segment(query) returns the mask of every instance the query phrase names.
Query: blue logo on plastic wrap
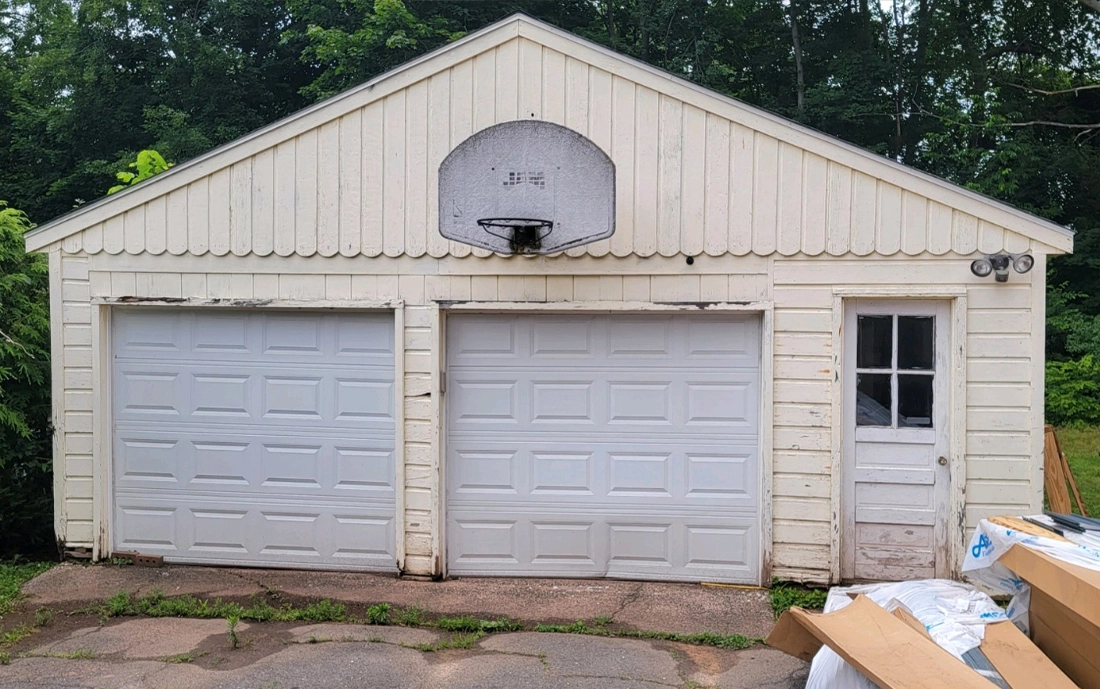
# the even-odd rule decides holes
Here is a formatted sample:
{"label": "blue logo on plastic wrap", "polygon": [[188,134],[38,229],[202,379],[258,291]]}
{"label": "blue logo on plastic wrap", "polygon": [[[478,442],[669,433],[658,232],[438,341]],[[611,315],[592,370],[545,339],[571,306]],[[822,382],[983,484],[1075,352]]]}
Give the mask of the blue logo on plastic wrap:
{"label": "blue logo on plastic wrap", "polygon": [[971,549],[973,557],[979,558],[993,551],[993,544],[986,534],[980,534],[977,542]]}

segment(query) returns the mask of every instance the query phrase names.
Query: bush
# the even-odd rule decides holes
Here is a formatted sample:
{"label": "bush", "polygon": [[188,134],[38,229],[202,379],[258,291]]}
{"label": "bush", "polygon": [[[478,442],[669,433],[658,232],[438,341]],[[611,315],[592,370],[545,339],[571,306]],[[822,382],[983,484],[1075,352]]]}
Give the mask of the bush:
{"label": "bush", "polygon": [[1056,425],[1100,425],[1100,362],[1089,353],[1079,359],[1066,361],[1051,361],[1046,364],[1046,422]]}
{"label": "bush", "polygon": [[0,525],[0,559],[15,554],[42,553],[53,543],[52,522],[52,461],[51,457],[48,265],[44,256],[26,254],[23,234],[33,226],[24,214],[0,202]]}

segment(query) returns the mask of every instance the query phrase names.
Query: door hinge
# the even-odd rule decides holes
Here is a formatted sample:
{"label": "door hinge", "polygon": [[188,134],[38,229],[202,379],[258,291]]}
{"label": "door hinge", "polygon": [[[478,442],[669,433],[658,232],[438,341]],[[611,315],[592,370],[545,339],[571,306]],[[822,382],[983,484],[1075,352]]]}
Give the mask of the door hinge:
{"label": "door hinge", "polygon": [[441,394],[445,394],[447,389],[447,372],[445,369],[441,369],[440,374],[440,382],[439,386]]}

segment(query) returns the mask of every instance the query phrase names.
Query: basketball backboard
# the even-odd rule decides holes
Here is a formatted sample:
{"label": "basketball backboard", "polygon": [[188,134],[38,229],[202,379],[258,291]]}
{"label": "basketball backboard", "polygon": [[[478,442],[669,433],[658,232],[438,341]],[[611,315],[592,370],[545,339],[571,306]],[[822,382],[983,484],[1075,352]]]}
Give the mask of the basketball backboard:
{"label": "basketball backboard", "polygon": [[537,120],[521,120],[502,123],[476,133],[458,145],[441,163],[439,173],[439,230],[444,237],[499,253],[549,254],[610,237],[614,231],[615,167],[608,155],[582,134],[558,124]]}

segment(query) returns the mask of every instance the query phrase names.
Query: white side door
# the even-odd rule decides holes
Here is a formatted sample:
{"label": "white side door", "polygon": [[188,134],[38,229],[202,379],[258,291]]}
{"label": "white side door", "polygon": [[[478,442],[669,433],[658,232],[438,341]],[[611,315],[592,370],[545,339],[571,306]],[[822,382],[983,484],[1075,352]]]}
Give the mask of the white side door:
{"label": "white side door", "polygon": [[845,318],[845,440],[843,458],[842,577],[847,580],[897,580],[947,576],[946,523],[949,480],[949,366],[949,303],[944,301],[886,300],[858,300],[847,303]]}

